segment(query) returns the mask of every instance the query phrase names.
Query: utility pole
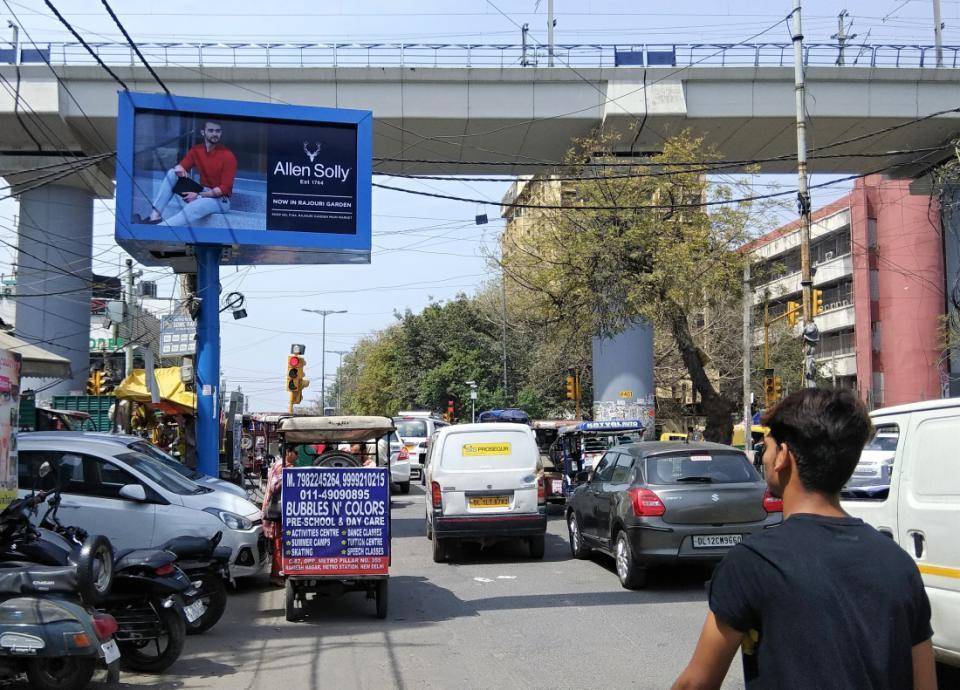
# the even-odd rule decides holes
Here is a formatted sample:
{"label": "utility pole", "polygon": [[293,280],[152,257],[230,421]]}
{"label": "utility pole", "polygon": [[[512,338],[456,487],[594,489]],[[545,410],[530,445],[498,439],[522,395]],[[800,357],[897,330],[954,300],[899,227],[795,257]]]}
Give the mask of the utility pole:
{"label": "utility pole", "polygon": [[21,55],[19,35],[19,26],[12,21],[8,21],[8,28],[12,29],[12,36],[13,34],[12,43],[14,52],[13,61],[14,65],[19,66],[21,62]]}
{"label": "utility pole", "polygon": [[547,31],[548,53],[548,66],[554,66],[554,0],[548,0],[548,20]]}
{"label": "utility pole", "polygon": [[124,301],[125,327],[124,332],[125,376],[130,376],[133,372],[134,357],[133,352],[134,348],[133,341],[135,334],[136,301],[134,281],[133,262],[130,258],[126,260],[125,282],[123,292]]}
{"label": "utility pole", "polygon": [[505,277],[505,272],[502,270],[501,283],[501,310],[502,332],[502,370],[504,401],[504,405],[508,407],[507,370],[507,317],[506,300]]}
{"label": "utility pole", "polygon": [[524,23],[521,28],[522,47],[521,60],[521,66],[523,67],[528,66],[527,53],[527,43],[529,28],[529,23]]}
{"label": "utility pole", "polygon": [[752,427],[751,398],[752,387],[751,382],[751,365],[753,342],[752,316],[753,310],[753,294],[751,288],[751,268],[748,254],[744,267],[742,288],[743,294],[743,421],[745,450],[749,450],[749,442],[751,438],[750,431]]}
{"label": "utility pole", "polygon": [[348,353],[350,351],[342,350],[334,350],[327,353],[339,355],[339,362],[337,372],[337,414],[342,414],[342,408],[341,404],[342,398],[342,361],[343,355]]}
{"label": "utility pole", "polygon": [[838,32],[831,37],[838,41],[839,49],[838,57],[835,63],[839,66],[845,65],[844,51],[846,43],[855,38],[858,34],[846,34],[847,28],[845,24],[845,19],[850,16],[848,11],[845,9],[838,14]]}
{"label": "utility pole", "polygon": [[936,67],[940,68],[944,67],[943,62],[942,33],[943,25],[941,15],[941,4],[940,0],[933,0],[934,26],[936,58]]}
{"label": "utility pole", "polygon": [[814,347],[820,338],[812,314],[812,278],[810,257],[811,203],[808,185],[806,132],[806,109],[803,55],[803,39],[801,13],[801,0],[794,0],[792,40],[794,47],[797,146],[798,208],[801,218],[800,233],[802,302],[804,358],[804,386],[815,387]]}
{"label": "utility pole", "polygon": [[322,316],[322,344],[321,351],[322,355],[321,362],[321,409],[324,414],[326,407],[325,386],[326,379],[325,372],[325,329],[326,319],[328,315],[346,313],[348,310],[307,309],[303,307],[302,311],[318,314]]}

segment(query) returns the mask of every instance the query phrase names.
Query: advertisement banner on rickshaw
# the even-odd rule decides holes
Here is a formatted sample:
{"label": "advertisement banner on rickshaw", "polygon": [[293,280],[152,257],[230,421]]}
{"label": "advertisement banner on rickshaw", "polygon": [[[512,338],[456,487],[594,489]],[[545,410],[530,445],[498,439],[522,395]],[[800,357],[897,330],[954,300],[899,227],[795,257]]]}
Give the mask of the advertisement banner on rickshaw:
{"label": "advertisement banner on rickshaw", "polygon": [[283,469],[282,488],[283,572],[289,576],[322,576],[339,577],[387,574],[390,560],[390,529],[389,468],[355,468],[289,467]]}

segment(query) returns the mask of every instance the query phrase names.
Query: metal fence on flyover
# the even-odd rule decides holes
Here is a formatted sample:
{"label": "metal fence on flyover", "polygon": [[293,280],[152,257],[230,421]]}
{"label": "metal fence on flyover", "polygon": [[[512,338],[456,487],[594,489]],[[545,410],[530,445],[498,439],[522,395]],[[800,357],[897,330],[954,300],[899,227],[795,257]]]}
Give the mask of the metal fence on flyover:
{"label": "metal fence on flyover", "polygon": [[[138,44],[146,57],[154,66],[227,67],[468,67],[473,68],[548,67],[549,59],[546,47],[508,44],[404,43],[196,43],[165,42]],[[716,43],[691,43],[687,44],[564,44],[554,46],[554,68],[641,67],[793,67],[793,48],[791,43],[725,44]],[[835,66],[877,68],[936,68],[936,49],[929,45],[885,44],[846,44],[842,49],[837,43],[809,43],[804,46],[805,64],[813,66]],[[96,64],[80,43],[64,42],[23,49],[23,62],[44,62],[44,57],[57,66]],[[136,55],[126,43],[89,43],[104,62],[111,65],[138,65]],[[960,46],[943,46],[943,67],[957,68]],[[13,47],[8,44],[0,50],[0,63],[13,61]]]}

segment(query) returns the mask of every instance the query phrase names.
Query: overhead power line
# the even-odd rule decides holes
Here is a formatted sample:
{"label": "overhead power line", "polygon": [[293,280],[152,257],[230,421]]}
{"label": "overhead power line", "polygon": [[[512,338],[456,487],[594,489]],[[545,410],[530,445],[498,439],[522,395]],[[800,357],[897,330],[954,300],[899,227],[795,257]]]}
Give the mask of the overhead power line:
{"label": "overhead power line", "polygon": [[87,43],[84,39],[63,16],[52,3],[51,0],[44,0],[45,4],[54,14],[57,18],[73,35],[77,40],[95,60],[116,82],[122,86],[125,91],[129,91],[128,87],[123,80],[118,77],[103,61],[97,53]]}
{"label": "overhead power line", "polygon": [[128,43],[154,79],[158,83],[168,96],[172,95],[170,91],[166,85],[151,66],[129,34],[111,7],[106,0],[101,0],[101,2],[121,32]]}

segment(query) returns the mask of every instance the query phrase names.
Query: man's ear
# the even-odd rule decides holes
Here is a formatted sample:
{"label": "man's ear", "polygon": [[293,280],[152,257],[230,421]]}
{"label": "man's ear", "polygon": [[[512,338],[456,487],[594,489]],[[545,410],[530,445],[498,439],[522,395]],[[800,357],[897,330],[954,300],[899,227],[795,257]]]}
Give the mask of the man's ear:
{"label": "man's ear", "polygon": [[780,472],[792,467],[796,463],[796,459],[792,452],[789,448],[786,443],[779,443],[777,446],[777,452],[773,466],[775,471]]}

